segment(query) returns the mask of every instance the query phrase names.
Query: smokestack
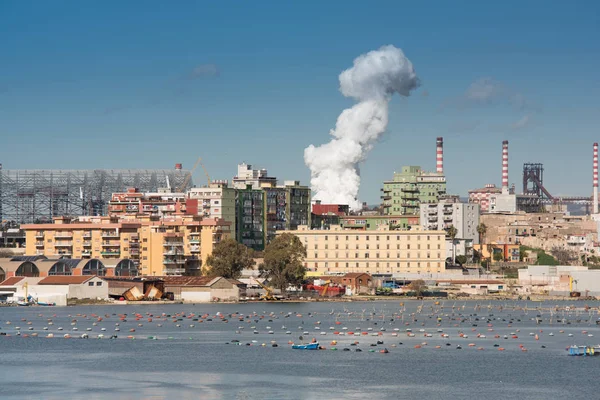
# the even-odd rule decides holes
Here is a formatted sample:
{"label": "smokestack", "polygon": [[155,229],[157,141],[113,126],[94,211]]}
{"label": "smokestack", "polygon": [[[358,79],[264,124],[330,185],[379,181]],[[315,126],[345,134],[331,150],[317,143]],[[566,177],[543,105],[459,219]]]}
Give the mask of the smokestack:
{"label": "smokestack", "polygon": [[443,167],[443,137],[438,137],[436,141],[436,172],[440,174],[444,174]]}
{"label": "smokestack", "polygon": [[598,213],[598,143],[594,143],[593,146],[593,213],[596,214]]}
{"label": "smokestack", "polygon": [[502,144],[502,194],[508,194],[509,192],[508,165],[508,141],[504,140]]}

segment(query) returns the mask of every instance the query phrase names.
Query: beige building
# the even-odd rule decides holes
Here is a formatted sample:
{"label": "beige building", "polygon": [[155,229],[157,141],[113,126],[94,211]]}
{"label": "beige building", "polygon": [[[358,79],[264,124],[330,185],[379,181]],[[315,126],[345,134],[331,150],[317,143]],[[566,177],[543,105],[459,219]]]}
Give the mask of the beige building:
{"label": "beige building", "polygon": [[436,274],[445,273],[445,266],[446,244],[444,231],[428,231],[416,226],[409,231],[389,230],[385,225],[374,231],[367,231],[347,230],[335,225],[326,230],[311,230],[301,225],[297,231],[283,231],[297,236],[306,247],[307,251],[305,266],[310,271],[323,274],[361,272],[372,274],[394,274],[403,273],[426,274]]}
{"label": "beige building", "polygon": [[78,259],[95,258],[105,263],[120,259],[132,259],[138,266],[142,275],[170,275],[199,274],[201,266],[212,252],[215,244],[225,237],[231,237],[230,222],[214,219],[202,219],[198,216],[188,215],[176,215],[162,218],[146,215],[125,215],[120,217],[80,217],[76,220],[64,217],[56,218],[53,224],[39,224],[21,225],[26,234],[26,255],[41,255],[51,258],[63,257]]}
{"label": "beige building", "polygon": [[235,189],[228,186],[228,181],[218,180],[210,183],[209,187],[191,188],[187,193],[186,205],[188,214],[196,214],[206,218],[217,218],[231,223],[231,232],[235,232],[236,208],[236,196]]}

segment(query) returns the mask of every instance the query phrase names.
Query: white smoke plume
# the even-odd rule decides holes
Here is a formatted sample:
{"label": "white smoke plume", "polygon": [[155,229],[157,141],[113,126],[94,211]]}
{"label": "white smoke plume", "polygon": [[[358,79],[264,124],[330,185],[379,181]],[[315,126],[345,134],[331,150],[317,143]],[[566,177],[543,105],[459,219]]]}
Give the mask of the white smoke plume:
{"label": "white smoke plume", "polygon": [[333,138],[330,142],[317,147],[311,145],[305,149],[304,156],[305,163],[311,169],[311,185],[315,199],[327,204],[347,204],[354,210],[361,208],[358,199],[360,180],[359,163],[365,160],[368,153],[386,129],[388,122],[388,104],[393,94],[397,93],[403,96],[409,96],[411,91],[419,86],[419,81],[412,64],[401,50],[391,45],[388,45],[362,55],[354,60],[354,65],[340,74],[340,91],[344,96],[355,98],[359,102],[351,108],[344,110],[337,119],[336,127],[329,132]]}

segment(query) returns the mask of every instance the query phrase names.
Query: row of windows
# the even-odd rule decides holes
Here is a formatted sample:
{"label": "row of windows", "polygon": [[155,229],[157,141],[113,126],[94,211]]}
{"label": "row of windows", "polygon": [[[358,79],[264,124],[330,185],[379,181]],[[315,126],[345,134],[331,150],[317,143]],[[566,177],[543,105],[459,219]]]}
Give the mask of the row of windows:
{"label": "row of windows", "polygon": [[[360,257],[361,253],[355,252],[357,253],[351,253],[345,252],[345,258],[353,258],[349,255],[354,254],[354,258],[364,258],[366,259],[371,258],[369,253],[364,253],[364,257]],[[319,254],[315,251],[314,256],[315,259],[321,258],[325,258],[325,259],[329,258],[329,253],[325,252],[323,257],[319,257]],[[411,259],[411,253],[407,253],[405,257],[401,257],[399,252],[397,253],[395,258],[401,259],[400,258]],[[376,253],[374,259],[384,258],[380,257],[380,253]],[[416,253],[416,258],[421,260],[421,253]],[[427,252],[426,254],[426,258],[431,258],[431,253]],[[437,258],[440,259],[441,257],[441,252],[437,252]],[[393,258],[395,257],[390,257],[390,253],[386,253],[386,258]],[[334,258],[339,258],[339,253],[336,252]]]}
{"label": "row of windows", "polygon": [[[314,249],[316,250],[320,247],[319,246],[316,242],[314,245]],[[411,245],[407,244],[405,249],[410,250],[411,249]],[[323,246],[325,250],[329,249],[328,243]],[[437,249],[440,250],[442,245],[438,243],[437,245]],[[370,248],[369,244],[365,244],[365,249],[370,249]],[[377,244],[375,248],[375,249],[379,250],[381,245]],[[339,245],[335,243],[335,249],[337,250],[339,249]],[[388,243],[386,246],[386,250],[390,250],[390,246]],[[421,250],[421,245],[417,243],[417,249]],[[427,243],[427,249],[429,250],[431,249],[431,245]],[[356,250],[359,250],[359,244],[356,244],[355,247]],[[396,247],[397,250],[400,250],[400,244],[397,244]],[[345,248],[347,250],[349,249],[349,245],[347,244],[346,243]]]}
{"label": "row of windows", "polygon": [[[416,241],[420,241],[423,236],[423,240],[442,240],[443,236],[441,235],[433,235],[435,236],[427,235],[395,235],[397,241],[402,239],[400,238],[406,238],[407,241],[411,241],[411,237],[416,236]],[[384,235],[346,235],[344,240],[348,241],[352,236],[357,241],[363,238],[368,241],[370,240],[371,236],[373,236],[375,241],[379,241]],[[309,235],[303,237],[304,241],[308,241],[308,238],[313,238],[316,240],[322,239],[328,242],[329,238],[329,235]],[[385,235],[385,238],[386,241],[393,240],[394,235]],[[340,236],[336,235],[331,238],[336,241],[340,240]],[[344,236],[341,236],[343,241]]]}
{"label": "row of windows", "polygon": [[[406,265],[399,263],[394,264],[379,262],[372,263],[368,262],[360,262],[352,263],[348,262],[344,263],[334,262],[336,263],[322,262],[314,262],[313,266],[317,269],[320,267],[328,268],[332,267],[339,268],[366,268],[373,267],[377,268],[382,267],[391,268],[389,267],[404,268],[418,268],[425,267],[429,269],[430,267],[438,268],[438,273],[440,272],[439,270],[442,266],[440,262],[413,262],[411,265],[411,262],[407,262]],[[305,262],[305,267],[309,268],[310,264]]]}

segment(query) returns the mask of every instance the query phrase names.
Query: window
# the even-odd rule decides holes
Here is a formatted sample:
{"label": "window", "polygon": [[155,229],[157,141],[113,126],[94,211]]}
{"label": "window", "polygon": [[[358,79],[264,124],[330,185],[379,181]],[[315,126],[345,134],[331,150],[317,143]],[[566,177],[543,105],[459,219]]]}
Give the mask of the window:
{"label": "window", "polygon": [[102,286],[102,282],[98,281],[100,282],[96,282],[96,286]]}
{"label": "window", "polygon": [[370,237],[368,234],[366,237],[367,242],[368,241]]}
{"label": "window", "polygon": [[94,286],[94,282],[90,282],[89,281],[88,286]]}
{"label": "window", "polygon": [[407,249],[411,250],[410,249],[410,244],[407,244]]}
{"label": "window", "polygon": [[324,237],[326,241],[328,240],[328,236],[327,235]]}

